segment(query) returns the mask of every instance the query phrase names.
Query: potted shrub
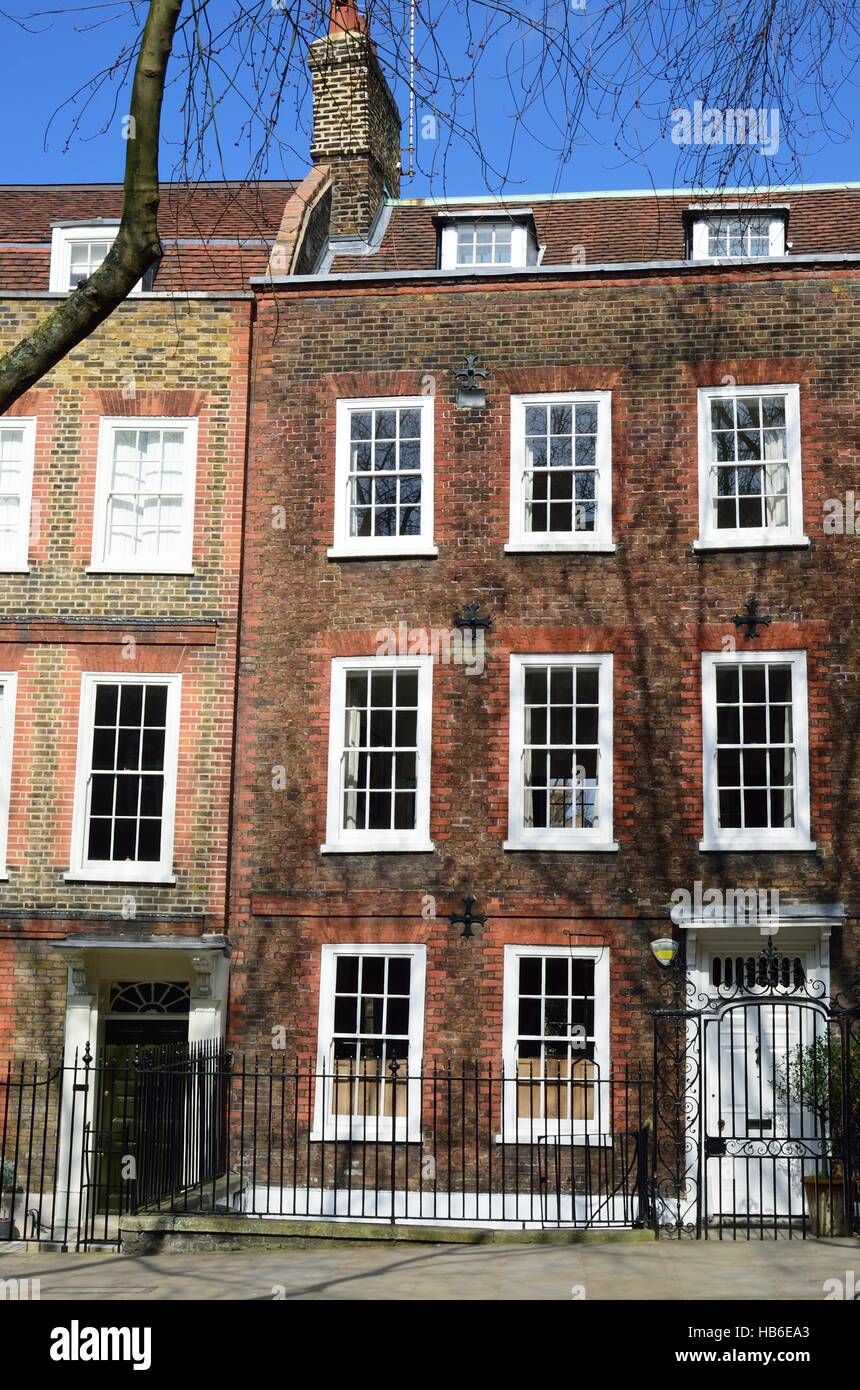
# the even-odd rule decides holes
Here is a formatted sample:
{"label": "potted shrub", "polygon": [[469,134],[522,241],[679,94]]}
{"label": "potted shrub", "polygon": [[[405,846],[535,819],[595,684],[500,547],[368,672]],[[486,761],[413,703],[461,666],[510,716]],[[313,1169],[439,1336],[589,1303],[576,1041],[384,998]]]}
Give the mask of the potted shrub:
{"label": "potted shrub", "polygon": [[810,1043],[797,1045],[782,1064],[776,1086],[777,1098],[789,1105],[800,1107],[815,1115],[820,1138],[822,1166],[814,1172],[805,1172],[803,1178],[804,1195],[813,1236],[829,1237],[849,1234],[853,1193],[847,1193],[844,1163],[845,1145],[850,1136],[845,1134],[845,1118],[860,1113],[860,1037],[825,1033]]}
{"label": "potted shrub", "polygon": [[14,1199],[17,1189],[15,1185],[15,1169],[11,1160],[3,1160],[0,1166],[0,1240],[9,1239],[13,1236]]}

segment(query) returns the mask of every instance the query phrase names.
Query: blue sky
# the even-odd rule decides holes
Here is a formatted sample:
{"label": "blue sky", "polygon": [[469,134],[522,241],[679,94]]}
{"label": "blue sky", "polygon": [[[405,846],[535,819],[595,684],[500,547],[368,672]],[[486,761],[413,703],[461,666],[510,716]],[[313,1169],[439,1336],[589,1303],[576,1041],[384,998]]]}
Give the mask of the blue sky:
{"label": "blue sky", "polygon": [[[435,140],[425,104],[417,109],[419,160],[425,170],[403,184],[402,194],[415,196],[506,191],[512,193],[677,186],[687,181],[678,161],[679,149],[645,112],[627,130],[627,153],[618,149],[619,127],[610,117],[586,117],[569,158],[559,161],[556,112],[564,101],[563,92],[550,90],[546,106],[532,105],[525,126],[516,127],[514,104],[504,74],[512,51],[510,37],[498,39],[484,55],[474,90],[481,144],[496,172],[488,174],[467,142],[459,137],[447,143],[437,121]],[[127,95],[111,83],[76,132],[72,131],[73,108],[62,109],[48,128],[57,106],[137,33],[130,8],[94,4],[71,14],[46,12],[30,22],[27,32],[0,15],[0,118],[3,130],[14,132],[0,152],[0,182],[101,182],[121,179],[125,147],[121,135],[121,118],[127,108]],[[837,140],[813,133],[807,142],[799,170],[791,171],[777,160],[762,163],[762,181],[823,182],[860,179],[860,138],[853,118],[860,113],[858,92],[843,91]],[[285,112],[278,129],[284,146],[271,154],[269,177],[298,176],[307,169],[308,104],[305,98]],[[236,144],[243,106],[241,97],[225,97],[217,107],[223,159],[211,164],[211,176],[244,177],[249,164],[245,147]],[[180,139],[175,88],[166,103],[162,177],[169,177]],[[435,35],[444,50],[463,59],[464,39],[460,16],[451,11]],[[572,0],[571,25],[582,23],[585,36],[589,15],[581,0]],[[407,106],[406,86],[395,80],[395,88],[404,118]],[[634,161],[628,151],[637,141],[643,151]],[[230,0],[213,0],[227,14]],[[21,4],[12,13],[27,13]]]}

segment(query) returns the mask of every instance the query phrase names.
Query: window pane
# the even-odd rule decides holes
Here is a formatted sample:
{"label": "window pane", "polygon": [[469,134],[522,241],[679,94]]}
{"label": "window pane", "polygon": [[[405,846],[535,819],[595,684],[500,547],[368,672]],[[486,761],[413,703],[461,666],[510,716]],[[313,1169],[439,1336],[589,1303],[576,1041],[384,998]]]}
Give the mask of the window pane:
{"label": "window pane", "polygon": [[519,962],[518,983],[516,1061],[518,1078],[516,1110],[519,1122],[540,1125],[544,1130],[554,1122],[594,1118],[595,1096],[590,1081],[597,1075],[594,1066],[595,1030],[594,961],[554,953],[543,957],[522,957]]}
{"label": "window pane", "polygon": [[359,956],[338,956],[336,966],[336,991],[341,992],[356,992],[358,987]]}
{"label": "window pane", "polygon": [[[355,536],[417,536],[421,534],[422,503],[421,470],[421,411],[416,408],[394,408],[351,412],[351,448],[349,492],[349,533]],[[369,481],[368,474],[373,476],[373,486]]]}
{"label": "window pane", "polygon": [[166,722],[166,686],[125,683],[118,684],[98,683],[95,691],[87,833],[87,857],[91,860],[158,862],[161,852],[161,834],[164,794],[164,727],[144,728],[144,699],[152,721]]}
{"label": "window pane", "polygon": [[546,668],[524,668],[525,699],[521,782],[524,827],[531,829],[592,829],[598,825],[598,671],[594,668],[557,665]]}
{"label": "window pane", "polygon": [[123,428],[113,429],[110,489],[108,493],[104,559],[141,557],[147,559],[177,555],[183,539],[184,515],[185,430],[179,429]]}
{"label": "window pane", "polygon": [[[524,501],[523,523],[526,533],[549,532],[566,535],[594,530],[597,524],[597,456],[596,449],[597,403],[578,404],[559,402],[548,406],[526,405],[525,416],[523,497]],[[573,499],[584,504],[572,507]]]}
{"label": "window pane", "polygon": [[[711,458],[714,464],[739,462],[745,466],[737,468],[713,467],[710,473],[713,505],[713,521],[717,529],[752,529],[788,527],[789,476],[787,459],[786,414],[785,396],[740,395],[710,402]],[[774,460],[784,461],[781,467],[772,464]],[[767,460],[774,466],[762,467]]]}
{"label": "window pane", "polygon": [[794,754],[790,667],[764,663],[717,667],[717,697],[736,702],[717,705],[717,731],[718,753],[716,767],[719,825],[724,828],[781,828],[794,823],[793,783]]}
{"label": "window pane", "polygon": [[[332,1062],[336,1080],[329,1093],[332,1112],[336,1114],[374,1117],[406,1114],[408,1049],[409,1045],[411,960],[406,956],[355,955],[336,958],[333,1036],[331,1044]],[[395,1075],[390,1063],[398,1060],[402,1070]]]}

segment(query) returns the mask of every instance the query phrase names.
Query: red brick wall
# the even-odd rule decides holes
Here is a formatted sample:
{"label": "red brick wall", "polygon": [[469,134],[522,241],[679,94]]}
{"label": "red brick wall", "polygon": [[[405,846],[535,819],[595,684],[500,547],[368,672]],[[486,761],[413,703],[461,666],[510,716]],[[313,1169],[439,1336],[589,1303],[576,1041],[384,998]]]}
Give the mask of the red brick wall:
{"label": "red brick wall", "polygon": [[[667,932],[670,896],[676,888],[777,888],[783,903],[844,902],[856,918],[860,856],[856,749],[860,663],[852,637],[860,538],[824,536],[823,502],[854,487],[860,374],[853,344],[860,283],[854,271],[787,276],[778,270],[713,277],[672,276],[547,286],[316,288],[261,301],[252,417],[234,856],[234,937],[239,951],[233,1029],[239,1041],[265,1044],[275,1023],[293,1027],[303,1047],[314,1030],[317,950],[321,940],[377,939],[392,928],[378,895],[413,904],[430,893],[449,911],[467,890],[489,914],[488,932],[470,944],[439,928],[427,963],[438,985],[427,1034],[454,1051],[496,1048],[497,943],[533,938],[564,945],[566,931],[597,927],[613,944],[613,999],[629,1012],[656,978],[646,942]],[[437,665],[434,676],[431,824],[434,855],[323,855],[330,656],[372,653],[384,627],[449,627],[454,613],[472,599],[495,617],[483,676]],[[700,652],[721,648],[750,593],[775,620],[758,647],[808,651],[812,821],[813,853],[702,854]],[[612,651],[615,657],[615,854],[506,853],[509,652]],[[698,554],[697,387],[732,374],[740,384],[800,382],[805,526],[810,549]],[[612,390],[614,555],[508,555],[509,392],[596,389]],[[435,389],[435,559],[328,561],[333,521],[334,400],[342,396],[402,394]],[[486,410],[457,409],[452,372],[469,350],[490,370]],[[399,940],[425,928],[413,908],[397,913]],[[271,768],[287,767],[286,790],[272,789]],[[272,529],[272,506],[286,507],[286,530]],[[850,923],[844,945],[856,952],[857,928]]]}
{"label": "red brick wall", "polygon": [[[225,930],[226,900],[251,318],[248,301],[212,298],[188,303],[130,300],[15,406],[12,413],[37,416],[34,498],[39,525],[30,547],[30,574],[0,576],[0,670],[18,670],[6,881],[0,882],[0,1051],[28,1057],[54,1050],[62,1039],[67,963],[49,944],[68,935],[143,936]],[[182,673],[173,885],[68,882],[82,671]],[[192,576],[90,574],[99,419],[111,416],[196,416],[199,420]],[[0,339],[15,340],[41,311],[39,305],[0,300]],[[135,916],[129,917],[128,895],[135,899]]]}

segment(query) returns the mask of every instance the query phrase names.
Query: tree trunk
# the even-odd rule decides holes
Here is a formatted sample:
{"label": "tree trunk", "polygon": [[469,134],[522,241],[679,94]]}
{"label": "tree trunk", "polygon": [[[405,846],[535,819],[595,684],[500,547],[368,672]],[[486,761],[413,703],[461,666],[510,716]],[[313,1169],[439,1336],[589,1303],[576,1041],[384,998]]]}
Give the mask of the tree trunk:
{"label": "tree trunk", "polygon": [[0,360],[0,415],[113,312],[162,252],[156,221],[159,201],[158,164],[161,113],[166,73],[182,0],[151,0],[137,60],[133,83],[125,170],[122,218],[116,239],[103,264],[55,308],[28,336]]}

